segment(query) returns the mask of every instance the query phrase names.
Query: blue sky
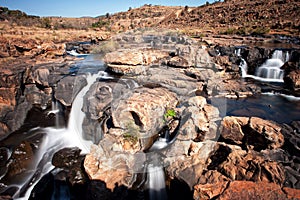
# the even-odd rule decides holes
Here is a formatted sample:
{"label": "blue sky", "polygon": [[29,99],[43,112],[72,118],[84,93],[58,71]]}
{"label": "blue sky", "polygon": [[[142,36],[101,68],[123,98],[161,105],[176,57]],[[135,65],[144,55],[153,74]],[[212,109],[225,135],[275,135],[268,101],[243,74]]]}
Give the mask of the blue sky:
{"label": "blue sky", "polygon": [[[205,4],[206,0],[154,0],[150,1],[142,0],[110,0],[106,1],[102,0],[0,0],[0,6],[7,7],[12,10],[19,10],[23,11],[28,14],[32,15],[43,16],[51,16],[74,17],[90,16],[94,17],[108,13],[113,13],[128,10],[129,7],[136,8],[141,6],[145,4],[160,5],[183,6],[187,5],[190,6],[199,6]],[[208,0],[209,2],[213,2],[213,0]]]}

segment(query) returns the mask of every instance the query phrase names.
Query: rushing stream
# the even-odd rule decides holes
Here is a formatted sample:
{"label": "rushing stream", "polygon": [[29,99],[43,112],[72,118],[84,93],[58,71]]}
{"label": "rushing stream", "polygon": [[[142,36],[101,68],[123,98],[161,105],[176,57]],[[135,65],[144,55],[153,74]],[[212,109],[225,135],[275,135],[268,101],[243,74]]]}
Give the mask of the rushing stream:
{"label": "rushing stream", "polygon": [[[41,128],[37,127],[27,132],[22,132],[17,135],[13,135],[1,141],[2,149],[11,153],[11,148],[15,143],[28,139],[43,141],[37,145],[37,152],[33,161],[28,167],[28,170],[20,176],[14,177],[1,177],[1,182],[0,193],[13,193],[15,199],[19,198],[28,199],[31,190],[41,177],[53,169],[51,162],[52,155],[58,150],[65,147],[72,147],[76,146],[82,149],[82,153],[88,153],[90,146],[92,142],[83,139],[84,134],[82,130],[82,125],[84,114],[81,109],[83,104],[83,97],[87,92],[92,84],[99,78],[104,79],[112,78],[104,71],[102,66],[98,67],[98,61],[89,56],[84,60],[79,62],[72,70],[77,70],[80,68],[80,73],[86,74],[87,84],[77,95],[73,102],[67,127],[62,128],[57,119],[55,127]],[[299,120],[300,106],[300,99],[292,96],[288,96],[280,94],[266,93],[242,99],[234,100],[228,99],[226,100],[214,101],[219,108],[225,108],[226,112],[222,115],[251,116],[255,116],[276,121],[280,123],[288,123],[294,120]],[[266,61],[258,70],[256,75],[248,75],[247,70],[246,61],[241,65],[243,76],[265,81],[269,81],[282,82],[282,71],[280,68],[283,62],[288,61],[288,53],[283,56],[282,52],[275,52],[272,58]],[[150,199],[166,199],[165,176],[163,166],[156,164],[150,164],[148,167],[148,182],[150,194]],[[52,110],[47,114],[59,115],[60,109],[58,103],[53,101]],[[166,138],[162,138],[156,144],[155,148],[159,149],[167,146]],[[12,139],[16,137],[19,139]]]}

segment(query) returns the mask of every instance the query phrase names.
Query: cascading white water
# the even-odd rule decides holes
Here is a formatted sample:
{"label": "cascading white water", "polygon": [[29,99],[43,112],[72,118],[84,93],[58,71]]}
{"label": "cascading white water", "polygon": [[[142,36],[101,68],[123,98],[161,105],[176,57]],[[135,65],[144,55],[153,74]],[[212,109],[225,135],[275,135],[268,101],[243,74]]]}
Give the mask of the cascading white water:
{"label": "cascading white water", "polygon": [[[62,148],[71,147],[79,147],[84,154],[89,152],[89,149],[92,142],[83,139],[82,124],[85,115],[82,111],[83,101],[83,96],[86,94],[90,87],[99,77],[104,78],[109,78],[106,72],[100,71],[99,73],[91,75],[87,75],[87,84],[77,95],[73,102],[70,114],[69,122],[67,128],[45,128],[40,130],[43,132],[47,132],[40,147],[35,159],[35,163],[37,163],[33,168],[35,169],[40,166],[41,173],[39,177],[27,190],[25,196],[21,198],[17,198],[18,194],[15,195],[15,199],[23,200],[28,199],[32,190],[35,185],[39,180],[44,175],[48,173],[54,168],[51,163],[51,159],[54,153],[58,150]],[[52,113],[56,114],[60,111],[57,109],[53,109],[57,106],[53,105]],[[21,184],[19,187],[23,187]]]}
{"label": "cascading white water", "polygon": [[85,115],[81,108],[82,108],[83,104],[83,98],[85,94],[86,94],[90,87],[95,81],[99,76],[103,76],[104,72],[100,71],[98,74],[88,75],[86,79],[87,81],[87,85],[81,89],[81,90],[77,95],[72,104],[67,131],[68,134],[69,132],[70,140],[73,140],[74,144],[81,149],[83,153],[88,153],[92,142],[83,139],[82,126],[82,125]]}
{"label": "cascading white water", "polygon": [[58,128],[59,128],[60,124],[59,123],[59,111],[60,113],[59,105],[57,101],[52,101],[52,107],[50,112],[48,112],[48,115],[53,114],[55,115],[55,127]]}
{"label": "cascading white water", "polygon": [[[242,58],[241,57],[241,62],[239,66],[241,70],[243,79],[244,78],[252,78],[260,81],[273,82],[283,82],[284,70],[281,69],[285,62],[289,61],[289,54],[287,50],[284,55],[283,50],[275,50],[272,55],[272,58],[266,60],[264,64],[257,68],[255,75],[251,75],[247,74],[247,68],[248,70],[247,62]],[[240,57],[240,49],[235,49],[235,54]]]}
{"label": "cascading white water", "polygon": [[279,80],[283,80],[284,70],[280,69],[284,64],[284,62],[280,59],[276,58],[272,58],[267,60],[266,61],[263,65],[258,68],[255,74],[256,76],[267,79],[274,80],[278,79]]}
{"label": "cascading white water", "polygon": [[248,68],[247,62],[242,58],[241,57],[241,61],[239,66],[241,70],[242,74],[242,76],[243,78],[247,76],[247,72]]}
{"label": "cascading white water", "polygon": [[148,167],[148,180],[150,200],[163,200],[167,199],[167,196],[165,184],[165,173],[163,167],[164,166],[154,166],[150,164]]}

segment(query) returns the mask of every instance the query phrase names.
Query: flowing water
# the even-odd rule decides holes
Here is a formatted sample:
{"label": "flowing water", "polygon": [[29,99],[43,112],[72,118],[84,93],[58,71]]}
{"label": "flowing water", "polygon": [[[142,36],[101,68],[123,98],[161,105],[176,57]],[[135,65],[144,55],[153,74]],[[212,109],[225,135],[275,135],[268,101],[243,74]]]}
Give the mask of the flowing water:
{"label": "flowing water", "polygon": [[149,165],[147,170],[148,176],[149,199],[152,200],[163,200],[167,199],[167,195],[165,181],[165,173],[163,167],[164,166],[157,166]]}
{"label": "flowing water", "polygon": [[[81,109],[83,105],[83,97],[89,89],[91,85],[95,82],[97,78],[109,78],[106,72],[100,71],[96,74],[89,74],[86,76],[87,84],[77,95],[73,102],[69,118],[69,122],[67,128],[58,129],[56,128],[47,128],[40,130],[46,133],[45,134],[41,148],[40,146],[39,152],[36,156],[35,162],[40,164],[32,168],[35,171],[41,171],[39,178],[48,173],[54,168],[51,163],[51,159],[54,153],[58,150],[62,148],[69,147],[79,147],[82,151],[83,155],[84,154],[88,153],[92,142],[83,139],[82,124],[85,115]],[[30,188],[27,191],[23,199],[28,199],[29,195],[35,184],[39,179],[34,182]],[[53,113],[60,113],[56,106],[54,107]]]}
{"label": "flowing water", "polygon": [[[22,136],[11,141],[16,143],[27,137],[41,136],[41,143],[32,165],[26,174],[22,177],[15,177],[6,182],[7,187],[18,188],[19,192],[16,192],[14,198],[24,199],[28,198],[33,187],[43,175],[53,169],[51,162],[52,155],[58,150],[65,147],[72,147],[76,146],[82,149],[83,153],[88,153],[91,142],[83,139],[82,122],[84,118],[84,114],[81,109],[83,104],[83,97],[97,78],[108,79],[112,78],[108,74],[104,72],[99,64],[95,64],[95,58],[87,56],[85,60],[81,61],[71,69],[72,73],[77,73],[86,74],[87,84],[78,94],[74,100],[72,106],[67,127],[65,128],[59,128],[62,126],[59,122],[60,105],[54,101],[51,110],[48,115],[56,115],[56,127],[46,128],[36,128],[21,134]],[[226,108],[225,115],[248,116],[255,116],[276,121],[282,123],[288,123],[293,120],[299,120],[300,106],[300,98],[280,94],[268,93],[263,94],[238,100],[227,99],[216,103],[221,109]],[[154,158],[155,162],[151,162],[147,166],[148,183],[150,200],[160,200],[167,199],[165,180],[164,166]],[[241,65],[243,77],[249,77],[265,81],[276,81],[281,82],[280,77],[267,78],[259,77],[247,74],[247,64],[244,60]],[[164,134],[167,137],[159,138],[151,149],[156,151],[165,148],[169,142],[168,134]],[[289,55],[276,50],[271,59],[280,59],[282,63],[289,59]],[[137,87],[136,83],[131,81],[127,81],[128,84]],[[270,63],[266,61],[268,67]],[[272,69],[272,67],[267,68],[267,70]]]}
{"label": "flowing water", "polygon": [[[290,56],[288,51],[284,53],[283,52],[282,50],[275,50],[271,58],[266,60],[264,64],[257,68],[255,75],[251,75],[247,74],[248,66],[247,67],[247,62],[241,57],[240,69],[241,69],[243,78],[252,78],[256,80],[267,82],[283,82],[284,70],[281,69],[285,62],[289,61]],[[240,49],[236,49],[236,52],[235,52],[237,56],[241,56],[240,53]]]}

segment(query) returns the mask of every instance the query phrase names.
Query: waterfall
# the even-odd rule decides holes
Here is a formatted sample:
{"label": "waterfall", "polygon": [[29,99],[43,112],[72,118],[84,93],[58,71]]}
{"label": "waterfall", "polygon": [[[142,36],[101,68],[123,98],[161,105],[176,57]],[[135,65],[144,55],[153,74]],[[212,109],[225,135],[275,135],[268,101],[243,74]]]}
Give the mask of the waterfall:
{"label": "waterfall", "polygon": [[241,61],[239,66],[241,70],[242,74],[242,76],[243,78],[247,76],[247,72],[248,68],[247,62],[242,58],[241,57]]}
{"label": "waterfall", "polygon": [[83,111],[82,110],[84,96],[87,92],[92,84],[95,82],[98,77],[102,75],[103,77],[103,72],[101,71],[97,74],[93,74],[93,75],[89,74],[86,79],[87,81],[87,85],[81,89],[81,90],[77,95],[72,104],[72,106],[71,110],[68,124],[67,133],[69,133],[70,138],[69,139],[74,141],[76,145],[77,146],[82,149],[83,153],[88,153],[90,147],[92,143],[91,141],[84,140],[83,137],[82,125],[85,115]]}
{"label": "waterfall", "polygon": [[266,61],[266,62],[258,68],[255,74],[256,76],[267,79],[272,80],[283,80],[284,70],[280,69],[284,64],[284,62],[280,59],[276,58],[272,58],[267,60]]}
{"label": "waterfall", "polygon": [[255,74],[255,75],[259,77],[264,78],[271,81],[274,80],[278,80],[283,81],[284,72],[285,71],[280,68],[284,65],[284,62],[287,62],[289,59],[289,53],[287,52],[284,54],[282,50],[275,50],[273,53],[271,58],[265,61],[265,63],[258,68]]}
{"label": "waterfall", "polygon": [[[34,164],[31,175],[29,174],[30,187],[28,188],[24,197],[18,197],[19,193],[15,193],[14,199],[24,200],[29,198],[30,194],[32,190],[35,185],[39,180],[44,175],[48,173],[54,168],[51,162],[52,157],[54,153],[58,150],[62,148],[69,147],[79,147],[84,154],[89,152],[89,149],[92,142],[83,139],[82,123],[85,116],[82,110],[83,102],[83,97],[89,89],[91,85],[95,82],[98,77],[107,78],[107,73],[100,71],[99,73],[91,75],[92,74],[87,75],[87,84],[77,95],[73,102],[70,114],[68,126],[67,128],[46,128],[38,130],[42,133],[46,133],[44,136],[43,141],[36,156]],[[59,110],[56,103],[53,103],[51,113],[57,114]],[[20,188],[26,187],[27,184],[25,182],[19,185]],[[33,177],[33,173],[38,173]],[[35,129],[31,131],[35,131]]]}
{"label": "waterfall", "polygon": [[237,48],[237,50],[236,48],[234,54],[240,57],[241,55],[241,48]]}
{"label": "waterfall", "polygon": [[241,56],[240,52],[240,48],[239,48],[235,50],[235,54],[240,57],[241,61],[239,66],[241,70],[243,79],[244,78],[252,78],[256,80],[270,82],[283,82],[284,70],[281,69],[285,62],[288,62],[290,57],[289,53],[287,50],[285,53],[281,50],[275,50],[273,53],[271,58],[266,60],[261,66],[256,69],[255,75],[251,75],[247,74],[247,70],[248,68],[247,63]]}
{"label": "waterfall", "polygon": [[285,53],[281,50],[275,50],[272,55],[272,59],[279,59],[283,62],[288,62],[290,58],[289,52],[287,50]]}
{"label": "waterfall", "polygon": [[163,167],[164,166],[154,166],[150,165],[149,167],[148,165],[148,176],[149,182],[148,180],[149,186],[149,190],[150,200],[163,200],[167,199],[167,195],[165,185],[165,173]]}
{"label": "waterfall", "polygon": [[59,128],[60,124],[59,123],[59,114],[60,110],[59,107],[59,103],[57,101],[53,100],[52,102],[51,111],[48,112],[47,115],[54,114],[55,116],[55,128]]}

